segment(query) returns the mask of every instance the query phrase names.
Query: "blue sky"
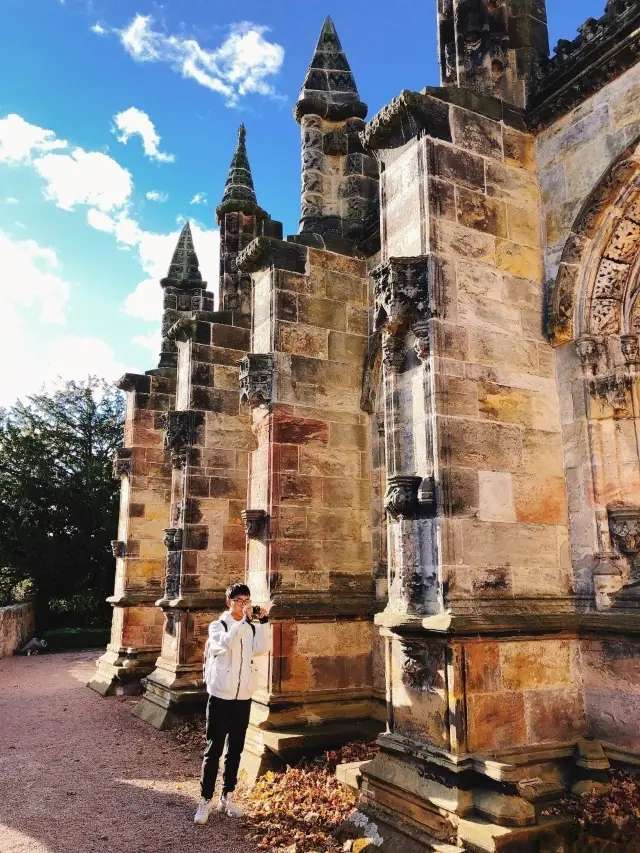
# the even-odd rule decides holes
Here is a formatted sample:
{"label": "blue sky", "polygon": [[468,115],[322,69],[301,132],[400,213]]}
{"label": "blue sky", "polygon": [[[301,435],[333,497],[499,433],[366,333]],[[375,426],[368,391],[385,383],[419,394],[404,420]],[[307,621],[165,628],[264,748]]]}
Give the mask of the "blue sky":
{"label": "blue sky", "polygon": [[[217,236],[213,210],[220,199],[239,124],[243,120],[259,203],[291,233],[296,232],[299,204],[299,128],[290,115],[325,14],[332,15],[371,116],[404,88],[416,90],[437,83],[435,1],[326,0],[320,5],[291,0],[224,2],[207,0],[0,0],[0,30],[4,35],[0,61],[0,286],[5,310],[0,355],[5,368],[0,386],[0,406],[57,375],[81,378],[90,370],[111,380],[126,369],[142,371],[156,365],[160,292],[158,280],[165,272],[182,220],[191,219],[201,266],[214,290],[217,273]],[[602,13],[605,0],[551,0],[548,5],[551,44],[561,37],[573,38],[577,25]]]}

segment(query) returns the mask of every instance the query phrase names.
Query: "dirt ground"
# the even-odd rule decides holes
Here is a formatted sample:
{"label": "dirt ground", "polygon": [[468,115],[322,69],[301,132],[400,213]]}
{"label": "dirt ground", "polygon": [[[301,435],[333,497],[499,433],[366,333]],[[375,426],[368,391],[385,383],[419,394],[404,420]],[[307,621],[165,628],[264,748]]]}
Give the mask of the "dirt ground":
{"label": "dirt ground", "polygon": [[130,715],[134,700],[117,697],[104,699],[84,686],[94,668],[97,652],[75,652],[37,656],[0,659],[0,853],[133,853],[175,853],[178,849],[198,853],[254,853],[255,848],[245,840],[242,829],[232,819],[213,814],[204,828],[192,824],[198,796],[199,757],[186,755],[167,733],[158,732]]}

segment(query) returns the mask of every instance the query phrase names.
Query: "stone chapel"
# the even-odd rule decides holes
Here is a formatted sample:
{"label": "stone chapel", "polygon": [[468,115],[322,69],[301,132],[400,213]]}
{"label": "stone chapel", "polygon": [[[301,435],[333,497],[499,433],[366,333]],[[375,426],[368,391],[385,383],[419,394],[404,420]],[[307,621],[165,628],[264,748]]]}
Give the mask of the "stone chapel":
{"label": "stone chapel", "polygon": [[221,236],[220,273],[215,295],[202,280],[188,222],[163,280],[162,349],[157,367],[118,381],[127,398],[125,441],[113,466],[121,487],[112,634],[90,686],[101,693],[143,691],[134,713],[158,728],[203,704],[202,657],[208,623],[224,609],[224,589],[231,580],[246,578],[256,603],[271,602],[272,653],[260,668],[244,764],[250,776],[312,748],[379,733],[380,755],[362,769],[359,813],[385,851],[557,851],[543,807],[567,790],[605,784],[608,767],[640,765],[640,1],[609,0],[600,18],[586,20],[573,40],[561,40],[550,58],[544,0],[437,0],[441,86],[404,92],[370,119],[333,23],[325,20],[293,114],[301,129],[302,185],[299,233],[288,237],[257,201],[242,125],[217,216]]}

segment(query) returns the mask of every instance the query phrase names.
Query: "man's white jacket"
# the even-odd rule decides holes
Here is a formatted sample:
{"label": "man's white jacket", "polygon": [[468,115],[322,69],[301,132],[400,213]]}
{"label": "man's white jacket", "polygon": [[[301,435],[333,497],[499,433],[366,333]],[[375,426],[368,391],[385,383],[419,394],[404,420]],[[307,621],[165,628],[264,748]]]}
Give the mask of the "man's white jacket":
{"label": "man's white jacket", "polygon": [[269,653],[270,635],[268,625],[255,622],[250,623],[244,618],[239,621],[234,619],[228,610],[220,618],[209,625],[204,664],[204,680],[209,695],[228,700],[243,700],[250,699],[254,688],[254,670],[253,659],[257,656]]}

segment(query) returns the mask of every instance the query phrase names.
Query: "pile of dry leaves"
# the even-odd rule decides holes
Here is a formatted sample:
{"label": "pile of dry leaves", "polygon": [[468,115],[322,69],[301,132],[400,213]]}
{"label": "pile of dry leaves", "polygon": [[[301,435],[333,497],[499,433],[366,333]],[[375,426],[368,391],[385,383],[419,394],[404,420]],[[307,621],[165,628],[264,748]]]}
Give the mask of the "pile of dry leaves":
{"label": "pile of dry leaves", "polygon": [[621,848],[627,852],[640,850],[640,777],[623,771],[613,770],[611,774],[612,789],[604,794],[586,793],[579,796],[566,796],[545,811],[545,813],[573,817],[584,834],[596,838],[603,838],[625,845]]}
{"label": "pile of dry leaves", "polygon": [[[330,853],[343,850],[333,837],[331,832],[353,811],[356,800],[356,792],[338,782],[335,775],[337,764],[368,760],[377,755],[378,747],[370,742],[355,741],[312,759],[307,759],[282,771],[267,773],[259,779],[250,791],[239,791],[246,816],[244,821],[247,834],[260,850],[284,851],[291,853]],[[171,732],[183,750],[202,754],[205,744],[205,723],[203,714],[187,719]]]}
{"label": "pile of dry leaves", "polygon": [[343,850],[331,833],[353,811],[356,800],[356,792],[340,783],[335,779],[335,771],[338,764],[372,759],[379,750],[374,744],[359,741],[347,744],[339,749],[326,752],[319,758],[305,760],[281,772],[269,772],[259,779],[251,791],[245,794],[243,804],[246,811],[246,826],[249,838],[262,850],[281,850],[287,853],[305,853]]}

